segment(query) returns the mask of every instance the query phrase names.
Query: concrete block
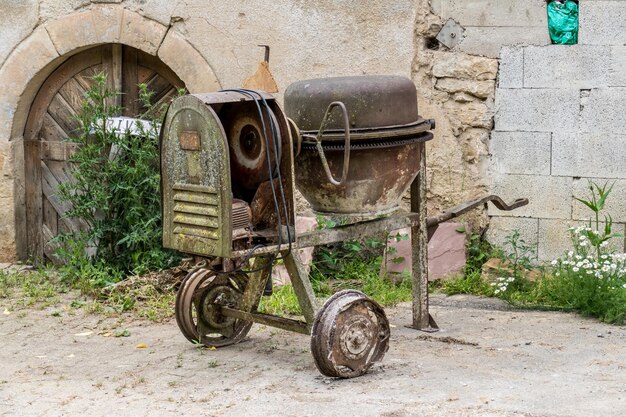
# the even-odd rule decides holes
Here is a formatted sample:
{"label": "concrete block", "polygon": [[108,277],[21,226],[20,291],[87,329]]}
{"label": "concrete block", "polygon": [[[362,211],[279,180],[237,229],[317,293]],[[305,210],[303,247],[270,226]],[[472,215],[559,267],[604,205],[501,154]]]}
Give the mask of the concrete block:
{"label": "concrete block", "polygon": [[499,88],[523,88],[524,70],[524,49],[520,47],[503,47],[500,51],[500,62],[498,76],[498,84]]}
{"label": "concrete block", "polygon": [[580,94],[578,90],[568,89],[501,89],[496,90],[496,106],[495,129],[501,131],[516,131],[549,132],[557,131],[574,132],[578,130],[578,125]]}
{"label": "concrete block", "polygon": [[[573,186],[573,196],[586,200],[591,199],[591,193],[589,189],[590,181],[600,186],[604,186],[607,182],[609,185],[613,184],[613,189],[606,201],[605,210],[601,215],[602,220],[604,214],[611,216],[613,222],[626,222],[626,198],[623,197],[626,195],[626,180],[618,180],[603,178],[582,178],[574,180]],[[582,203],[574,200],[572,204],[572,218],[579,220],[587,220],[594,217],[594,213],[586,206]]]}
{"label": "concrete block", "polygon": [[502,46],[517,45],[547,45],[551,43],[547,27],[540,27],[466,27],[464,37],[456,49],[472,54],[480,55],[493,58],[498,58]]}
{"label": "concrete block", "polygon": [[543,47],[530,46],[524,49],[524,88],[573,88],[588,89],[608,86],[610,82],[610,60],[606,58],[612,54],[609,46],[584,45],[551,45]]}
{"label": "concrete block", "polygon": [[183,37],[174,30],[169,30],[158,51],[159,58],[181,77],[187,88],[191,93],[208,92],[220,89],[220,84],[211,67],[197,50],[192,47]]}
{"label": "concrete block", "polygon": [[585,0],[580,2],[579,28],[579,44],[606,45],[622,45],[626,44],[626,2],[622,1],[609,1]]}
{"label": "concrete block", "polygon": [[498,195],[506,201],[513,201],[518,198],[529,198],[528,205],[509,212],[497,210],[493,205],[489,205],[489,215],[496,216],[545,218],[570,218],[571,212],[572,188],[572,178],[547,176],[502,174],[493,174],[491,192]]}
{"label": "concrete block", "polygon": [[[491,244],[509,251],[512,249],[506,246],[506,238],[516,230],[520,231],[520,237],[527,245],[531,245],[537,248],[538,230],[538,219],[529,218],[507,217],[491,217],[486,234],[486,238]],[[536,256],[536,251],[532,254]]]}
{"label": "concrete block", "polygon": [[[465,239],[465,233],[456,231],[463,225],[459,223],[447,222],[439,225],[428,245],[428,257],[429,281],[448,277],[462,272],[466,262]],[[410,234],[410,229],[401,229],[391,233],[391,237],[397,234],[410,237],[408,239],[397,241],[391,238],[386,245],[395,249],[393,255],[388,255],[386,264],[381,270],[381,274],[393,279],[397,277],[399,282],[406,277],[411,277],[412,256]]]}
{"label": "concrete block", "polygon": [[[539,237],[538,256],[540,261],[549,262],[563,256],[569,251],[573,249],[573,245],[570,228],[588,224],[587,222],[572,220],[561,220],[539,219]],[[624,252],[624,239],[617,237],[609,240],[609,249],[618,252]],[[612,229],[614,233],[624,234],[624,223],[614,223]],[[602,222],[599,229],[603,229],[604,225]]]}
{"label": "concrete block", "polygon": [[580,124],[580,130],[583,132],[602,132],[609,133],[626,131],[626,88],[616,88],[611,88],[593,89],[582,103],[583,107]]}
{"label": "concrete block", "polygon": [[611,46],[610,65],[610,86],[622,87],[626,87],[626,46]]}
{"label": "concrete block", "polygon": [[594,132],[585,134],[563,133],[558,132],[553,134],[552,151],[552,175],[580,177],[626,178],[625,162],[626,158],[626,135],[606,134]]}
{"label": "concrete block", "polygon": [[551,143],[551,133],[527,132],[496,132],[491,133],[490,148],[490,167],[492,172],[500,174],[517,174],[550,175]]}
{"label": "concrete block", "polygon": [[474,80],[495,80],[497,75],[498,64],[497,60],[487,58],[458,54],[447,52],[433,52],[434,62],[432,70],[432,75],[438,78],[454,78]]}
{"label": "concrete block", "polygon": [[571,220],[539,219],[538,248],[538,260],[541,262],[549,262],[562,256],[568,251],[572,249],[572,243],[570,235],[569,228],[576,225],[576,222]]}
{"label": "concrete block", "polygon": [[538,26],[547,27],[547,16],[545,4],[544,0],[509,0],[505,1],[499,0],[437,0],[434,5],[434,11],[439,12],[441,17],[448,18],[453,18],[465,26],[508,26],[523,27]]}

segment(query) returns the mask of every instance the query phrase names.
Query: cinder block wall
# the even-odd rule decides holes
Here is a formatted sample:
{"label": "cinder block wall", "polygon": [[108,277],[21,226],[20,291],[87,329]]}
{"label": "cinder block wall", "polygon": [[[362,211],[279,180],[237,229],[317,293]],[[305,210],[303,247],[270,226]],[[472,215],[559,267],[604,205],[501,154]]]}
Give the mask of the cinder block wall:
{"label": "cinder block wall", "polygon": [[495,102],[495,126],[491,136],[489,177],[493,191],[508,199],[521,196],[530,198],[529,206],[511,213],[490,210],[491,219],[488,237],[499,244],[512,229],[519,228],[526,241],[536,244],[538,260],[546,261],[557,257],[571,247],[567,228],[589,218],[592,213],[573,197],[587,197],[589,180],[602,184],[608,181],[616,184],[608,202],[608,212],[614,220],[616,231],[622,233],[626,219],[626,46],[626,1],[584,0],[580,2],[580,21],[579,44],[568,46],[559,45],[506,47],[501,50],[499,76]]}

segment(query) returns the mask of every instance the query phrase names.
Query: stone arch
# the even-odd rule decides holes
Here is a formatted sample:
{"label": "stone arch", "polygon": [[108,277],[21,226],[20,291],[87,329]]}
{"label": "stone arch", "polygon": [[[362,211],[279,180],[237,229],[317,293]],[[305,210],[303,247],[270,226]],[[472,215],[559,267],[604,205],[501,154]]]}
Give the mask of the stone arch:
{"label": "stone arch", "polygon": [[3,88],[0,92],[0,163],[4,174],[0,179],[0,261],[11,261],[17,258],[24,258],[26,251],[26,237],[25,184],[23,135],[30,108],[37,93],[49,75],[71,56],[83,50],[97,45],[118,43],[130,46],[157,57],[179,76],[190,92],[214,91],[220,88],[220,83],[210,65],[198,51],[180,34],[169,27],[144,17],[119,5],[102,5],[69,15],[57,20],[47,22],[38,27],[13,50],[0,69],[0,84]]}

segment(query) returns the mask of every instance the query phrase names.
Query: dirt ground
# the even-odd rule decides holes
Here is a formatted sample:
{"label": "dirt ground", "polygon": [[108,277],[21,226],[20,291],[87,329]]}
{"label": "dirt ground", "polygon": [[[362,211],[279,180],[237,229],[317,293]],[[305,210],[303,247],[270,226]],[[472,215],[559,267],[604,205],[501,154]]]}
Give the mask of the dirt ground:
{"label": "dirt ground", "polygon": [[[626,327],[609,326],[571,314],[511,310],[499,301],[463,296],[434,296],[431,310],[443,331],[431,335],[403,327],[410,322],[410,304],[386,310],[393,327],[390,348],[382,363],[363,376],[352,380],[332,380],[318,374],[309,351],[309,337],[255,325],[246,340],[238,345],[216,350],[199,350],[183,338],[174,321],[156,324],[127,317],[121,324],[115,319],[84,313],[51,315],[52,310],[30,310],[1,314],[5,307],[0,304],[0,416],[271,416],[626,416]],[[114,337],[114,332],[124,329],[131,333],[126,337]]]}

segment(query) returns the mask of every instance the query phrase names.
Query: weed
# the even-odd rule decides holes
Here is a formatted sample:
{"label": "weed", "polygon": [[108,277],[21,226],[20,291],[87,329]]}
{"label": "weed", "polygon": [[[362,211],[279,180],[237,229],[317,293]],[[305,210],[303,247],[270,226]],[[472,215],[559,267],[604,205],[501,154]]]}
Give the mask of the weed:
{"label": "weed", "polygon": [[291,284],[278,287],[275,287],[271,296],[262,298],[258,308],[258,311],[263,313],[282,316],[283,315],[293,315],[298,316],[302,314],[295,292]]}
{"label": "weed", "polygon": [[474,270],[467,273],[463,276],[453,279],[443,281],[441,285],[442,291],[446,294],[450,295],[461,294],[470,294],[486,296],[493,296],[493,290],[488,283],[483,280],[480,270]]}
{"label": "weed", "polygon": [[562,257],[553,261],[554,275],[548,278],[537,287],[534,294],[536,298],[550,306],[575,310],[583,314],[596,317],[605,322],[623,324],[626,320],[626,253],[613,253],[609,248],[609,239],[622,236],[612,232],[612,218],[608,215],[604,215],[604,226],[599,219],[612,188],[607,183],[602,186],[590,182],[589,189],[591,195],[588,200],[577,198],[575,199],[589,208],[594,214],[594,219],[590,220],[587,226],[581,226],[570,229],[573,246],[572,250]]}
{"label": "weed", "polygon": [[[107,89],[107,78],[105,74],[98,74],[93,77],[93,86],[87,92],[79,117],[82,127],[79,136],[70,140],[80,145],[69,161],[73,162],[72,180],[59,185],[58,197],[72,208],[65,214],[87,226],[79,232],[69,232],[58,237],[59,247],[57,256],[66,262],[60,273],[64,279],[77,284],[82,290],[87,292],[120,280],[129,272],[140,273],[169,266],[177,260],[177,256],[161,247],[161,225],[158,160],[158,131],[160,118],[156,117],[136,125],[137,131],[123,130],[109,122],[112,117],[120,113],[121,108],[110,105],[111,99],[120,94]],[[143,106],[148,109],[142,117],[161,113],[150,109],[151,94],[145,85],[139,85],[140,98]]]}
{"label": "weed", "polygon": [[219,364],[217,360],[215,359],[211,359],[213,360],[208,361],[208,367],[211,368],[215,368],[219,366]]}

